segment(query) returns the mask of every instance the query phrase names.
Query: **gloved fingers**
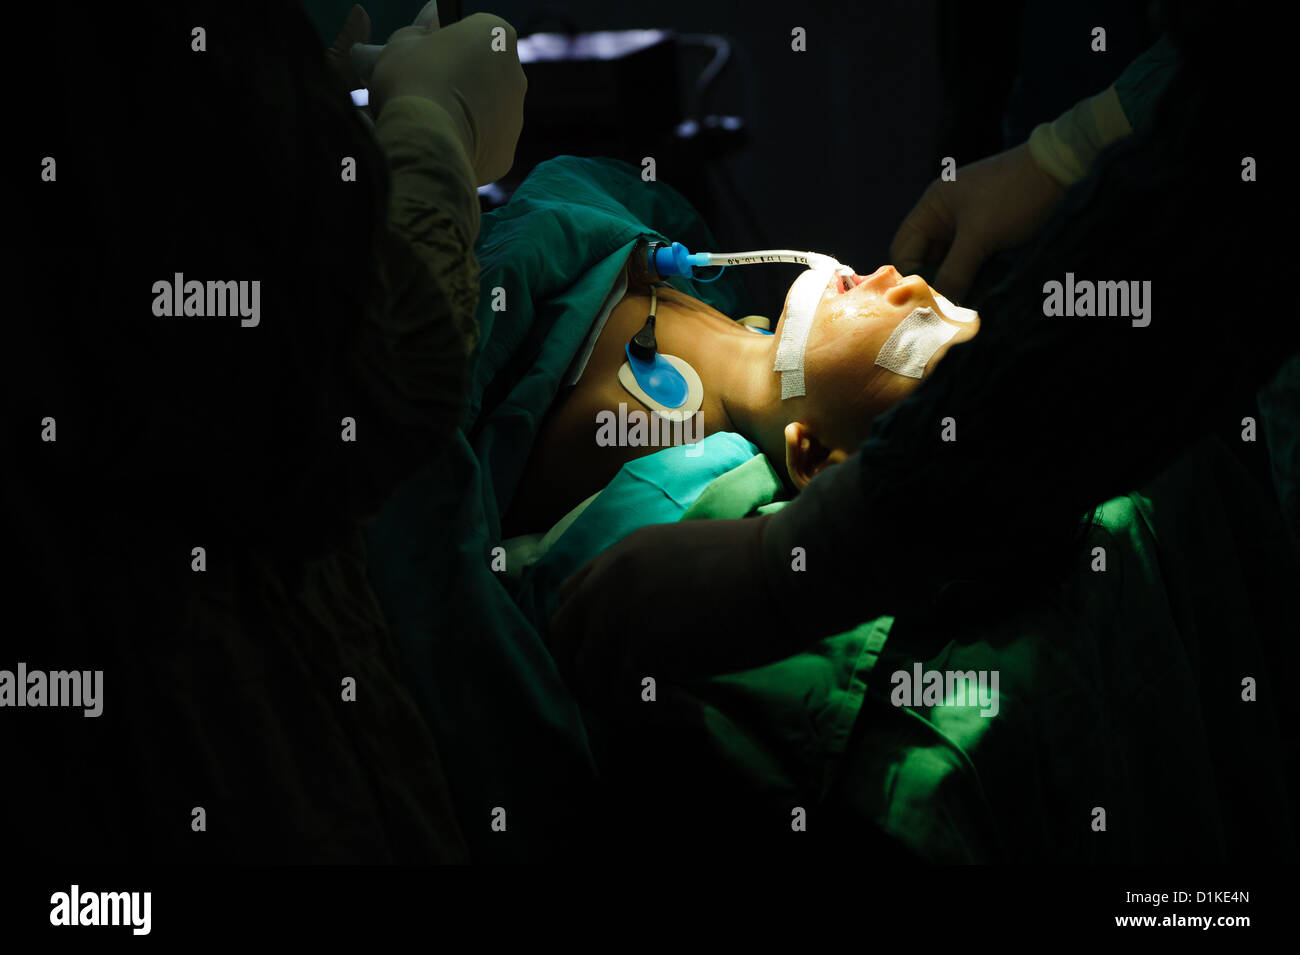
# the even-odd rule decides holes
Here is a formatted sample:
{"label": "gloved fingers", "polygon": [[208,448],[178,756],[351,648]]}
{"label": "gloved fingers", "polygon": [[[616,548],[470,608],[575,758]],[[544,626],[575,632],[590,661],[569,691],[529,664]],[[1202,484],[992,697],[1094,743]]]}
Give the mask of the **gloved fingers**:
{"label": "gloved fingers", "polygon": [[413,26],[436,30],[440,28],[440,24],[437,4],[436,0],[429,0],[421,9],[413,22]]}
{"label": "gloved fingers", "polygon": [[904,222],[892,240],[889,249],[889,261],[901,273],[905,275],[914,272],[924,263],[931,241],[922,233],[912,228],[908,222]]}
{"label": "gloved fingers", "polygon": [[922,237],[909,242],[895,243],[895,248],[891,249],[889,261],[902,275],[923,274],[927,269],[932,270],[946,258],[953,244],[952,239],[936,239]]}
{"label": "gloved fingers", "polygon": [[346,54],[354,44],[368,42],[371,34],[371,23],[367,13],[360,5],[353,4],[337,36],[331,45],[331,51],[340,55]]}
{"label": "gloved fingers", "polygon": [[[428,0],[417,14],[411,26],[402,28],[394,32],[389,38],[389,43],[413,32],[423,34],[431,33],[440,29],[440,23],[436,0]],[[387,45],[360,44],[352,49],[353,63],[365,83],[369,84],[375,64]]]}
{"label": "gloved fingers", "polygon": [[923,265],[933,261],[935,256],[953,240],[956,222],[947,205],[939,195],[936,182],[930,186],[900,224],[890,244],[889,253],[892,264],[903,274],[915,272]]}
{"label": "gloved fingers", "polygon": [[359,5],[353,5],[338,34],[325,54],[332,69],[345,89],[352,90],[361,85],[361,79],[351,60],[350,51],[355,44],[368,42],[371,34],[371,24],[367,12]]}
{"label": "gloved fingers", "polygon": [[353,67],[364,85],[369,85],[375,65],[385,48],[383,45],[379,45],[364,43],[358,43],[351,48],[349,54]]}
{"label": "gloved fingers", "polygon": [[933,283],[933,287],[947,297],[956,301],[964,298],[972,283],[977,272],[988,257],[988,252],[982,243],[970,237],[969,230],[957,234],[949,251],[936,274]]}

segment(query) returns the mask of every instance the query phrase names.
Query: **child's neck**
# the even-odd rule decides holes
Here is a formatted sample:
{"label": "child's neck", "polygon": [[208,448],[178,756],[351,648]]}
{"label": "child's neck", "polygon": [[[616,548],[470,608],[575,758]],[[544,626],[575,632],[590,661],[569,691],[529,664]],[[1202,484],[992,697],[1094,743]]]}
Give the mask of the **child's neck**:
{"label": "child's neck", "polygon": [[723,314],[701,302],[668,290],[660,295],[683,318],[682,311],[697,312],[702,320],[690,322],[691,337],[687,344],[678,339],[673,342],[682,357],[693,365],[710,391],[719,399],[723,421],[717,429],[737,432],[757,445],[784,479],[784,429],[787,422],[797,418],[794,400],[783,402],[780,393],[780,375],[773,369],[778,337],[748,331]]}

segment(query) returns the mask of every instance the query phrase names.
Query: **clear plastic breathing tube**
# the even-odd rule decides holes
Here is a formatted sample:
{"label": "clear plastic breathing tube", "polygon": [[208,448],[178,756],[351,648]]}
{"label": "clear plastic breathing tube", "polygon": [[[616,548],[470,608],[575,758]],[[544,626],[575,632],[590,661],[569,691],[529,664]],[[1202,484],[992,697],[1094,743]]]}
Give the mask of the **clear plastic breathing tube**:
{"label": "clear plastic breathing tube", "polygon": [[[774,371],[781,373],[782,399],[805,395],[804,368],[804,350],[817,302],[833,275],[852,276],[855,270],[822,253],[782,249],[729,253],[692,253],[679,242],[667,243],[655,241],[639,248],[631,267],[643,278],[650,278],[652,295],[654,283],[676,275],[695,279],[694,268],[714,266],[724,269],[729,266],[775,263],[799,264],[808,268],[792,288],[775,357]],[[680,407],[690,390],[674,363],[681,360],[658,354],[654,335],[653,296],[652,312],[645,325],[627,346],[628,366],[637,386],[649,398],[669,408]],[[712,281],[715,277],[695,281]]]}
{"label": "clear plastic breathing tube", "polygon": [[852,274],[853,270],[830,256],[814,252],[781,249],[728,253],[706,252],[692,253],[680,243],[674,242],[670,245],[652,242],[648,249],[648,267],[661,277],[676,276],[692,277],[692,268],[712,266],[729,266],[770,263],[783,263],[800,264],[815,270],[827,270],[842,274]]}

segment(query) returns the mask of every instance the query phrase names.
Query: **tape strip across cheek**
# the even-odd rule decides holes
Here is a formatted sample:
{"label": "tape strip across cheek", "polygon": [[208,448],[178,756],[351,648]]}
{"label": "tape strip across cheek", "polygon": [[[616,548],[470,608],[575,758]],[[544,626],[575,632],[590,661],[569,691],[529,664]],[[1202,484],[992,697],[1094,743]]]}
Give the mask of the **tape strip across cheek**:
{"label": "tape strip across cheek", "polygon": [[917,308],[898,325],[882,347],[874,364],[901,375],[922,379],[925,367],[937,350],[948,342],[956,335],[958,328],[945,322],[931,308]]}

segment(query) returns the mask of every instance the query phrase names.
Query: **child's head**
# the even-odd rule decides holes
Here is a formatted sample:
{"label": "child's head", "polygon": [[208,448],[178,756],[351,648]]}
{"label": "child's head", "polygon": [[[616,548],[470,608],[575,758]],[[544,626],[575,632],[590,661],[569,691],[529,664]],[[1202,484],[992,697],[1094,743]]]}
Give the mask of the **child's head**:
{"label": "child's head", "polygon": [[[816,309],[805,347],[804,366],[806,395],[783,400],[789,423],[785,429],[787,469],[792,483],[800,490],[821,468],[849,457],[867,437],[875,418],[910,395],[937,365],[949,347],[975,336],[980,321],[954,322],[944,312],[936,292],[919,276],[903,276],[890,264],[865,277],[854,276],[847,284],[832,278]],[[956,328],[955,336],[938,348],[925,364],[921,378],[910,377],[875,364],[882,348],[898,326],[918,308],[930,308],[941,321]]]}

